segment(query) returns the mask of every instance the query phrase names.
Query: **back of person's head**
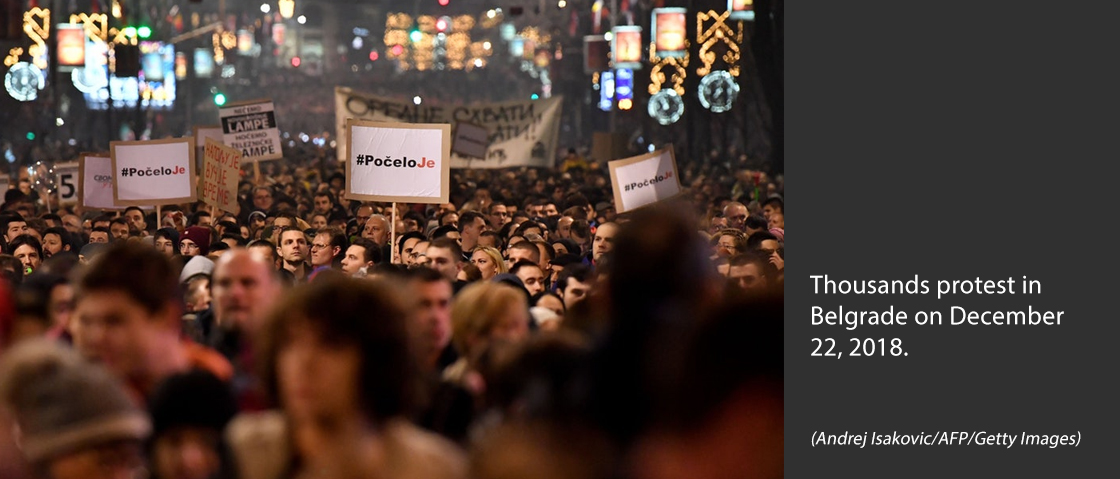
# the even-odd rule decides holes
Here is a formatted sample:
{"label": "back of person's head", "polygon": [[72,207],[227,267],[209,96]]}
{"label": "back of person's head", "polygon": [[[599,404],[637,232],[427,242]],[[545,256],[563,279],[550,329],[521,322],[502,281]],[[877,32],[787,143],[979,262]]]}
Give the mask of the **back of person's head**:
{"label": "back of person's head", "polygon": [[75,303],[84,296],[109,291],[121,291],[138,303],[150,314],[154,314],[169,306],[178,306],[179,294],[178,272],[168,257],[148,245],[125,242],[120,242],[112,245],[97,255],[87,267],[82,269],[75,282]]}
{"label": "back of person's head", "polygon": [[[449,233],[454,231],[455,232],[460,231],[456,227],[450,224],[448,224],[439,227],[433,230],[430,235],[430,239],[434,240],[439,239],[446,238]],[[462,223],[460,220],[460,224]]]}
{"label": "back of person's head", "polygon": [[391,287],[379,281],[361,280],[332,275],[327,275],[291,292],[273,311],[272,316],[265,324],[262,346],[262,379],[273,402],[279,404],[281,389],[278,358],[293,339],[293,334],[306,328],[316,336],[317,341],[337,347],[351,347],[360,356],[357,374],[353,379],[359,397],[355,398],[370,422],[381,424],[395,416],[407,414],[414,403],[416,391],[414,381],[418,367],[412,354],[406,310]]}
{"label": "back of person's head", "polygon": [[590,229],[590,225],[587,220],[578,219],[572,222],[570,231],[573,236],[577,236],[581,238],[589,238],[591,234]]}

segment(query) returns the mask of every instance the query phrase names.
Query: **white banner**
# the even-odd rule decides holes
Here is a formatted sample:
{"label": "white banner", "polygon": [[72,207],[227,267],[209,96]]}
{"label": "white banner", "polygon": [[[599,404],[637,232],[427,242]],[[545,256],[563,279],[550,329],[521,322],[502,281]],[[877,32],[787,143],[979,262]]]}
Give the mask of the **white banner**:
{"label": "white banner", "polygon": [[347,126],[349,142],[348,148],[355,153],[345,162],[347,183],[345,189],[346,199],[372,201],[420,203],[445,203],[449,201],[450,153],[450,125],[386,123],[350,120]]}
{"label": "white banner", "polygon": [[79,164],[76,162],[68,162],[70,163],[57,164],[53,167],[56,183],[55,187],[58,194],[60,205],[68,205],[77,204],[80,193],[78,178],[79,174]]}
{"label": "white banner", "polygon": [[339,138],[339,159],[343,160],[349,156],[342,146],[346,144],[346,123],[348,119],[425,124],[448,124],[469,123],[485,127],[489,132],[489,145],[484,159],[474,159],[453,154],[450,163],[451,168],[500,168],[521,166],[540,167],[554,167],[557,151],[562,101],[560,96],[545,99],[469,105],[416,105],[411,101],[404,101],[357,92],[345,87],[337,87],[335,91],[336,127]]}
{"label": "white banner", "polygon": [[240,151],[244,162],[278,159],[282,159],[282,150],[279,130],[276,121],[274,103],[269,100],[259,100],[225,106],[219,110],[224,144]]}
{"label": "white banner", "polygon": [[632,210],[676,196],[681,192],[677,169],[672,144],[652,153],[615,161],[608,163],[614,194],[616,211],[620,213]]}
{"label": "white banner", "polygon": [[112,160],[110,154],[84,154],[80,157],[78,183],[80,192],[79,203],[84,209],[101,209],[110,210],[119,209],[114,200],[113,184],[114,178]]}
{"label": "white banner", "polygon": [[113,171],[116,177],[114,184],[114,201],[119,206],[170,204],[193,202],[197,199],[193,140],[188,138],[147,141],[115,142],[110,143]]}

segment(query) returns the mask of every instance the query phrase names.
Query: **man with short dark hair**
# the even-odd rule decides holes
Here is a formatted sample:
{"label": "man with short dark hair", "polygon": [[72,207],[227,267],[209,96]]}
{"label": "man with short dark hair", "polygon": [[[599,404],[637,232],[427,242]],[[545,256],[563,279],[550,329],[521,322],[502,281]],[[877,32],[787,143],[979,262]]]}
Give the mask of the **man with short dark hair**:
{"label": "man with short dark hair", "polygon": [[16,237],[27,233],[28,226],[24,218],[16,212],[0,214],[0,231],[4,231],[4,239],[5,243],[11,242]]}
{"label": "man with short dark hair", "polygon": [[784,214],[784,201],[779,197],[772,197],[765,200],[762,204],[762,212],[764,217],[769,220],[774,213]]}
{"label": "man with short dark hair", "polygon": [[296,283],[305,282],[310,272],[306,262],[309,250],[306,234],[301,230],[295,227],[285,227],[280,234],[280,244],[277,248],[282,262],[281,268],[292,275]]}
{"label": "man with short dark hair", "polygon": [[730,258],[727,276],[732,287],[750,294],[759,294],[767,292],[772,284],[770,278],[767,258],[758,252],[750,251],[743,254],[736,255]]}
{"label": "man with short dark hair", "polygon": [[126,218],[122,217],[118,217],[111,220],[109,229],[114,242],[127,240],[130,233],[129,224]]}
{"label": "man with short dark hair", "polygon": [[111,238],[111,234],[108,228],[104,227],[95,227],[90,233],[88,243],[109,243]]}
{"label": "man with short dark hair", "polygon": [[397,239],[397,263],[407,266],[411,266],[414,258],[412,255],[413,248],[425,238],[419,232],[413,231],[404,234]]}
{"label": "man with short dark hair", "polygon": [[423,366],[437,372],[454,363],[458,356],[451,344],[451,305],[453,294],[452,282],[437,271],[426,268],[409,271],[408,287],[415,294],[417,301],[415,317],[420,331],[421,346],[420,356]]}
{"label": "man with short dark hair", "polygon": [[457,277],[462,268],[463,260],[463,253],[459,243],[447,237],[433,240],[427,250],[426,254],[430,261],[430,268],[438,271],[449,281],[453,283],[457,281]]}
{"label": "man with short dark hair", "polygon": [[480,234],[488,229],[487,222],[481,213],[474,211],[465,211],[460,217],[459,227],[460,239],[460,243],[463,254],[463,261],[469,261],[474,249],[478,246]]}
{"label": "man with short dark hair", "polygon": [[144,213],[142,209],[136,206],[130,206],[124,210],[124,215],[128,222],[131,229],[134,229],[143,233],[147,232],[147,226]]}
{"label": "man with short dark hair", "polygon": [[347,249],[341,261],[341,268],[344,273],[351,275],[359,275],[364,267],[366,272],[380,261],[380,249],[375,244],[368,240],[363,238],[357,238]]}
{"label": "man with short dark hair", "polygon": [[492,230],[498,230],[511,221],[511,215],[508,211],[506,205],[495,201],[489,206],[489,223]]}
{"label": "man with short dark hair", "polygon": [[92,263],[82,271],[76,282],[74,298],[75,306],[71,330],[76,350],[88,359],[99,362],[121,378],[141,397],[148,397],[162,380],[171,375],[193,369],[203,369],[227,381],[233,372],[230,364],[216,352],[183,339],[181,328],[183,304],[176,269],[168,257],[146,245],[120,242],[95,257]]}
{"label": "man with short dark hair", "polygon": [[527,260],[518,260],[509,271],[519,278],[523,285],[530,295],[535,295],[545,290],[545,276],[539,265]]}
{"label": "man with short dark hair", "polygon": [[315,194],[313,198],[314,204],[314,213],[321,214],[328,217],[332,214],[336,206],[334,201],[334,197],[330,192],[325,190],[326,191],[321,191]]}
{"label": "man with short dark hair", "polygon": [[451,211],[445,213],[439,217],[439,226],[453,225],[457,229],[460,218],[456,211]]}
{"label": "man with short dark hair", "polygon": [[518,262],[524,260],[538,265],[540,261],[540,251],[536,245],[528,241],[522,241],[509,246],[507,252],[508,258],[506,259],[507,269],[512,269],[513,265]]}
{"label": "man with short dark hair", "polygon": [[566,309],[570,310],[575,304],[585,299],[593,284],[594,278],[594,272],[589,266],[580,264],[574,264],[564,268],[557,281],[557,291],[561,297]]}

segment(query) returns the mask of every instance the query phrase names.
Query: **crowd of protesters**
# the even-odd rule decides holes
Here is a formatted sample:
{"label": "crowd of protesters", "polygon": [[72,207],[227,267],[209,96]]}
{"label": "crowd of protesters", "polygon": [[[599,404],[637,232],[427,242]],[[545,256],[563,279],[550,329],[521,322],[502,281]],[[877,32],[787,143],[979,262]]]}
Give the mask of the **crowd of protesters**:
{"label": "crowd of protesters", "polygon": [[25,182],[6,192],[0,221],[0,478],[87,478],[234,479],[418,477],[445,478],[614,478],[781,477],[783,472],[782,290],[785,277],[783,179],[730,163],[681,162],[682,195],[633,212],[617,213],[606,165],[569,152],[556,169],[452,170],[450,202],[440,205],[347,201],[341,168],[328,147],[288,160],[262,163],[259,175],[247,167],[236,214],[202,204],[174,205],[109,212],[47,209]]}

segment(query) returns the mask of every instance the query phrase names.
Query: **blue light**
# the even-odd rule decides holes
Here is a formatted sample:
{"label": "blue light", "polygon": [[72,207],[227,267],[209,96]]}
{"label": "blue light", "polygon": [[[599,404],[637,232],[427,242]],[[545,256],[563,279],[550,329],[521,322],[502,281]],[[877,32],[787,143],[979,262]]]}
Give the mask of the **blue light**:
{"label": "blue light", "polygon": [[600,79],[600,98],[598,106],[603,111],[610,111],[612,107],[615,90],[615,84],[614,73],[610,71],[601,72]]}

